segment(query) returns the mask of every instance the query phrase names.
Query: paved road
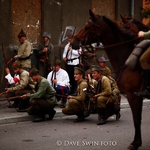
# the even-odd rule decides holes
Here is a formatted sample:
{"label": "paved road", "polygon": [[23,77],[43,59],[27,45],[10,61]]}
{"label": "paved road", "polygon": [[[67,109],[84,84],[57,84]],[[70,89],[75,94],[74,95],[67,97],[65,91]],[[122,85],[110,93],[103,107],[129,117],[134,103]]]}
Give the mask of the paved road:
{"label": "paved road", "polygon": [[[34,119],[25,112],[21,113],[22,112],[17,112],[16,109],[12,108],[8,108],[8,104],[9,106],[8,102],[4,101],[0,101],[0,125],[3,124],[13,123],[18,122],[31,120]],[[126,98],[123,96],[122,95],[121,102],[121,109],[129,108],[129,105]],[[59,107],[59,103],[58,106],[55,107],[55,109],[57,112],[55,116],[56,117],[63,116],[61,108]],[[150,105],[150,100],[146,99],[143,101],[143,105],[145,106]]]}
{"label": "paved road", "polygon": [[[114,116],[108,119],[107,124],[100,126],[96,125],[97,119],[97,115],[92,114],[85,122],[77,123],[72,122],[77,116],[66,116],[56,117],[53,121],[49,121],[38,123],[34,123],[30,121],[23,122],[10,124],[6,124],[0,125],[0,149],[3,150],[44,150],[77,150],[75,149],[82,150],[122,150],[126,150],[128,145],[133,140],[134,130],[131,112],[130,108],[126,108],[121,110],[121,119],[118,121],[115,120]],[[149,127],[150,121],[149,117],[150,115],[150,106],[144,106],[143,109],[142,130],[143,146],[139,150],[150,150],[150,137],[149,139],[150,131],[150,125]]]}

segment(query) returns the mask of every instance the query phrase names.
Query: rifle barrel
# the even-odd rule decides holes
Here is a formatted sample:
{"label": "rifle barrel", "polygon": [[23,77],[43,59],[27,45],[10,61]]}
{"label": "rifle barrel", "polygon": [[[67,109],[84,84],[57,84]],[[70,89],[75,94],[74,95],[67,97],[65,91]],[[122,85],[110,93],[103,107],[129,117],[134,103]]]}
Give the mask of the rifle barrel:
{"label": "rifle barrel", "polygon": [[9,101],[19,98],[21,98],[21,96],[13,96],[15,97],[4,98],[0,99],[0,101],[6,101],[4,100]]}
{"label": "rifle barrel", "polygon": [[5,67],[9,66],[7,64],[7,62],[6,57],[3,45],[3,43],[1,43],[2,48],[3,56]]}

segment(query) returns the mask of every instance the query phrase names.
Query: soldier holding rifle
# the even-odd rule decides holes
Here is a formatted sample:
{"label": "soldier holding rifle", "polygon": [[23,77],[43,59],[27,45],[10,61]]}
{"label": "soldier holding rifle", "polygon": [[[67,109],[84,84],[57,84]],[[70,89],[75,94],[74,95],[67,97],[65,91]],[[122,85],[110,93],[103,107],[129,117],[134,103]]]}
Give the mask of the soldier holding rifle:
{"label": "soldier holding rifle", "polygon": [[32,46],[30,42],[26,39],[26,35],[23,30],[22,28],[20,32],[18,35],[18,37],[20,44],[18,48],[18,50],[17,55],[14,56],[14,60],[15,59],[20,62],[20,65],[21,63],[23,69],[29,71],[29,70],[31,67],[31,58],[30,58],[33,52],[32,50]]}
{"label": "soldier holding rifle", "polygon": [[[53,71],[52,71],[48,74],[47,79],[51,86],[52,85],[55,89],[57,94],[61,95],[65,95],[68,94],[70,88],[69,77],[68,73],[63,69],[61,67],[61,63],[60,59],[56,59],[53,64],[54,64],[53,67]],[[61,105],[60,107],[62,108],[65,107],[66,103],[66,98],[62,98]],[[57,96],[57,100],[59,101],[61,97],[59,96]]]}
{"label": "soldier holding rifle", "polygon": [[[13,87],[7,88],[6,89],[6,93],[13,93],[13,95],[18,96],[20,96],[24,94],[25,93],[30,93],[34,92],[35,83],[33,82],[29,76],[29,72],[28,72],[22,68],[22,66],[20,62],[18,61],[16,62],[14,62],[12,66],[14,73],[19,75],[19,81],[17,85]],[[12,105],[10,106],[11,108],[16,107],[18,107],[17,111],[19,112],[23,112],[27,110],[26,109],[30,106],[29,105],[28,99],[24,101],[23,101],[20,99],[16,99]]]}
{"label": "soldier holding rifle", "polygon": [[[30,71],[30,76],[36,83],[35,89],[35,93],[29,93],[22,96],[23,99],[29,98],[31,106],[27,109],[28,114],[30,115],[34,115],[38,116],[32,121],[35,122],[39,122],[47,120],[45,119],[52,120],[56,112],[54,109],[55,106],[57,102],[55,95],[56,91],[55,90],[44,77],[40,76],[39,72],[36,68],[32,68]],[[48,118],[47,118],[44,116],[48,114]]]}
{"label": "soldier holding rifle", "polygon": [[37,50],[37,55],[39,62],[38,64],[38,68],[40,75],[46,78],[48,74],[51,70],[52,64],[54,60],[54,47],[50,40],[51,40],[51,34],[48,32],[44,32],[43,37],[43,43],[39,44]]}
{"label": "soldier holding rifle", "polygon": [[81,68],[77,67],[75,67],[74,70],[74,77],[77,82],[77,86],[76,95],[70,95],[67,97],[68,103],[65,108],[62,109],[62,112],[67,115],[77,115],[77,119],[73,122],[79,122],[84,121],[85,117],[84,115],[85,107],[86,95],[84,91],[85,87],[87,89],[88,86],[86,81],[82,78],[84,78],[84,72]]}

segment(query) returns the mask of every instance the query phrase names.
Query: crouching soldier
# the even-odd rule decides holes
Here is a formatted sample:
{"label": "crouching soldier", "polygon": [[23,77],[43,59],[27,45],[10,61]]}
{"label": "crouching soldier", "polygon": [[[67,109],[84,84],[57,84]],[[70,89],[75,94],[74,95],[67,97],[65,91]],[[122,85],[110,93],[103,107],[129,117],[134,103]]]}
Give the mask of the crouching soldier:
{"label": "crouching soldier", "polygon": [[[7,88],[6,89],[6,93],[9,94],[16,96],[20,96],[26,93],[33,93],[34,91],[35,84],[31,78],[29,76],[29,72],[25,70],[22,68],[22,64],[18,61],[15,61],[12,65],[13,70],[16,75],[19,75],[19,78],[16,79],[19,81],[18,84],[13,87]],[[16,107],[18,112],[26,112],[26,109],[30,106],[29,101],[29,99],[23,100],[19,99],[21,98],[16,98],[14,101],[14,103],[8,107],[12,108]]]}
{"label": "crouching soldier", "polygon": [[[52,120],[56,112],[54,109],[55,106],[57,102],[55,95],[56,91],[55,90],[49,83],[46,78],[43,77],[39,75],[39,71],[35,68],[32,68],[29,73],[31,78],[36,82],[35,91],[35,93],[23,95],[22,97],[23,99],[30,98],[30,102],[29,100],[31,106],[27,109],[28,114],[31,115],[37,115],[37,118],[34,119],[33,122],[39,122],[47,120],[45,119]],[[44,117],[48,114],[49,117],[48,118]]]}
{"label": "crouching soldier", "polygon": [[106,111],[106,105],[108,102],[109,101],[110,103],[112,92],[111,83],[109,79],[105,76],[101,75],[101,70],[99,66],[94,66],[96,65],[92,66],[91,67],[92,77],[96,80],[98,81],[96,92],[96,93],[93,98],[93,101],[95,101],[98,109],[98,114],[100,117],[100,119],[98,123],[97,124],[97,125],[101,125],[106,123],[106,113],[105,115]]}
{"label": "crouching soldier", "polygon": [[65,108],[62,109],[62,112],[67,115],[77,115],[77,119],[73,122],[79,122],[84,121],[85,118],[84,113],[85,107],[86,95],[83,90],[86,89],[87,89],[87,82],[83,79],[84,75],[84,71],[81,69],[77,67],[75,67],[74,70],[74,77],[76,82],[77,80],[77,83],[76,96],[70,96],[70,95],[67,97],[68,103]]}

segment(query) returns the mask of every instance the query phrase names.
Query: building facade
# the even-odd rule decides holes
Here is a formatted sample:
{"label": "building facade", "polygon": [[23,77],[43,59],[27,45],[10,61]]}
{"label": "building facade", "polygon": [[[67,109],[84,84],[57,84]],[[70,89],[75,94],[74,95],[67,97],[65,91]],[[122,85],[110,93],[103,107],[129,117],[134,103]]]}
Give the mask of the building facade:
{"label": "building facade", "polygon": [[[52,37],[51,41],[55,46],[56,55],[61,57],[62,52],[64,45],[67,41],[63,41],[60,45],[59,40],[60,34],[65,30],[66,26],[75,26],[77,32],[84,26],[89,17],[89,9],[92,9],[94,13],[101,14],[99,15],[104,15],[117,22],[119,22],[120,18],[119,14],[133,16],[136,20],[142,21],[141,12],[141,8],[143,5],[143,0],[84,0],[29,0],[31,1],[23,0],[0,0],[0,23],[1,21],[0,30],[0,42],[3,43],[6,54],[8,61],[12,57],[14,52],[12,47],[19,44],[18,41],[17,36],[21,29],[22,29],[26,32],[28,40],[36,47],[40,43],[42,39],[42,35],[44,31],[48,31],[51,33]],[[5,72],[4,71],[4,65],[2,52],[0,49],[0,71],[1,69],[0,77],[1,89],[4,89],[6,84],[4,81]]]}

